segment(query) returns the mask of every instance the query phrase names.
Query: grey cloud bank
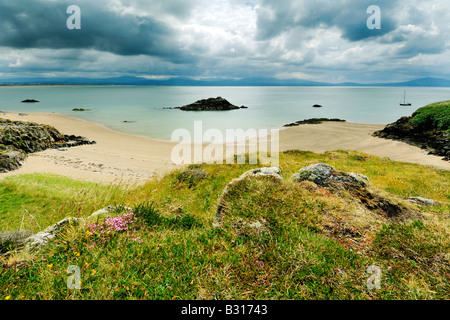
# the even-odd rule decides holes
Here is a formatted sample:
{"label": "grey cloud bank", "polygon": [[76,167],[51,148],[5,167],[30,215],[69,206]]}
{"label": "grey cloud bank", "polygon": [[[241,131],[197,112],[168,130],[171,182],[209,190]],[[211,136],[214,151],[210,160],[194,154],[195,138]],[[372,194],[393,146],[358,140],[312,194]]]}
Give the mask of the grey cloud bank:
{"label": "grey cloud bank", "polygon": [[[412,1],[386,0],[344,0],[326,1],[322,0],[274,1],[265,0],[245,1],[235,0],[165,1],[123,0],[74,1],[34,0],[14,1],[0,0],[0,78],[29,77],[79,77],[96,78],[134,75],[154,79],[179,77],[223,79],[269,78],[274,79],[301,79],[334,83],[351,81],[367,83],[404,81],[425,77],[450,78],[449,46],[450,42],[449,25],[450,11],[445,0]],[[68,5],[78,5],[81,10],[81,30],[69,30],[65,24],[70,15],[66,12]],[[366,23],[370,15],[366,11],[371,4],[381,7],[381,29],[368,29]]]}

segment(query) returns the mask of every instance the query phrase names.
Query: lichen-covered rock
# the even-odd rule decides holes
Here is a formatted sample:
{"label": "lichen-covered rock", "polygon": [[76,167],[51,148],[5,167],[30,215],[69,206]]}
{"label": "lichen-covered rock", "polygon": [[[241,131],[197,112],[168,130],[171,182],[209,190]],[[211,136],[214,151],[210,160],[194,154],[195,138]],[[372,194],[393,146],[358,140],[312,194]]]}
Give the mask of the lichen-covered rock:
{"label": "lichen-covered rock", "polygon": [[292,179],[299,182],[302,181],[311,181],[318,185],[323,186],[331,182],[355,183],[362,186],[366,186],[370,184],[369,179],[365,176],[361,174],[357,174],[352,172],[348,173],[340,171],[338,171],[333,167],[329,165],[322,163],[317,164],[302,168],[299,172],[292,175]]}
{"label": "lichen-covered rock", "polygon": [[43,247],[50,240],[55,237],[56,233],[62,230],[63,227],[69,225],[77,225],[84,220],[77,218],[69,217],[60,221],[55,224],[50,226],[43,231],[37,233],[31,236],[24,240],[25,250],[29,252],[33,252],[37,251]]}
{"label": "lichen-covered rock", "polygon": [[279,168],[280,167],[262,167],[264,168],[259,168],[250,170],[242,174],[238,179],[243,179],[250,176],[271,176],[281,180],[282,179],[281,172]]}
{"label": "lichen-covered rock", "polygon": [[131,211],[132,209],[128,207],[124,206],[116,206],[110,205],[106,207],[98,210],[94,212],[88,217],[87,216],[86,220],[90,220],[96,218],[104,217],[111,214],[113,212],[118,212],[119,210],[124,211]]}
{"label": "lichen-covered rock", "polygon": [[439,202],[434,200],[421,197],[411,197],[407,199],[409,200],[408,201],[413,203],[425,206],[436,206],[441,204]]}

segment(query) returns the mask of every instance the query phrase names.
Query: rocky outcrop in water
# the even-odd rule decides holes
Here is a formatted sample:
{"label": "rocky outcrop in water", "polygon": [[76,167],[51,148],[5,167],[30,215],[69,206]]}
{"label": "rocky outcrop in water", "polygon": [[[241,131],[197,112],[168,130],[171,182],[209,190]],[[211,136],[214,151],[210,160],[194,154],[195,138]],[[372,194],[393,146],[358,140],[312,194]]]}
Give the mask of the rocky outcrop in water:
{"label": "rocky outcrop in water", "polygon": [[77,112],[90,111],[90,109],[80,108],[74,108],[71,110]]}
{"label": "rocky outcrop in water", "polygon": [[26,99],[20,102],[24,103],[37,103],[40,101],[33,99]]}
{"label": "rocky outcrop in water", "polygon": [[22,163],[25,159],[27,154],[42,151],[49,148],[56,148],[71,147],[88,144],[94,144],[96,141],[90,141],[84,137],[72,135],[65,135],[61,133],[55,128],[51,126],[31,122],[15,121],[4,119],[0,119],[0,172],[5,172],[19,168]]}
{"label": "rocky outcrop in water", "polygon": [[243,106],[240,107],[232,104],[225,99],[221,97],[211,98],[199,100],[191,104],[176,108],[174,109],[179,109],[185,111],[224,111],[238,109],[243,109],[247,107]]}
{"label": "rocky outcrop in water", "polygon": [[324,122],[346,122],[346,120],[339,119],[335,118],[310,118],[312,119],[307,119],[294,122],[292,123],[286,124],[282,127],[290,127],[297,126],[305,124],[320,124]]}

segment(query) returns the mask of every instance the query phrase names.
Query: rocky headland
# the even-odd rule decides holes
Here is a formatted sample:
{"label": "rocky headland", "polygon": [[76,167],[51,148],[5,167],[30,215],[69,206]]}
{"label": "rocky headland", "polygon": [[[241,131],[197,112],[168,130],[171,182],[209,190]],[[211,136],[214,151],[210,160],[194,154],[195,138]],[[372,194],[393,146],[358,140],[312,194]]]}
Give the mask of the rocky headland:
{"label": "rocky headland", "polygon": [[96,141],[90,141],[84,137],[72,135],[63,134],[53,127],[48,125],[38,124],[33,122],[15,121],[0,118],[0,172],[6,172],[12,170],[18,169],[26,158],[27,154],[42,151],[49,148],[56,148],[71,147],[88,144],[94,144]]}
{"label": "rocky headland", "polygon": [[431,104],[418,109],[410,116],[402,117],[395,122],[387,125],[384,129],[374,132],[374,136],[388,139],[397,140],[416,146],[425,150],[430,154],[444,157],[444,160],[450,161],[450,100]]}

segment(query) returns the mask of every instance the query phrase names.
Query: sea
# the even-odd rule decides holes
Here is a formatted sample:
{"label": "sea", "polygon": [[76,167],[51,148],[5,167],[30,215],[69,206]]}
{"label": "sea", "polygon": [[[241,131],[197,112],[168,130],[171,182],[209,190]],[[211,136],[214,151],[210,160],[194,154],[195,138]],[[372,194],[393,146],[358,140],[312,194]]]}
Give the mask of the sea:
{"label": "sea", "polygon": [[[201,123],[203,130],[218,129],[224,132],[228,129],[280,129],[286,124],[310,118],[339,118],[348,122],[370,124],[386,124],[394,122],[401,117],[410,115],[419,108],[430,103],[450,99],[450,88],[408,87],[302,87],[295,86],[283,87],[254,86],[250,87],[171,86],[170,86],[1,86],[0,91],[0,111],[28,113],[35,112],[56,113],[90,121],[121,132],[155,138],[170,140],[175,129],[184,129],[194,133],[194,123]],[[198,100],[219,96],[238,106],[245,105],[247,109],[196,112],[171,109],[192,103]],[[399,106],[404,94],[411,106]],[[26,99],[36,99],[39,103],[21,103]],[[90,109],[82,112],[71,111],[75,108]],[[323,107],[314,108],[316,104]]]}

